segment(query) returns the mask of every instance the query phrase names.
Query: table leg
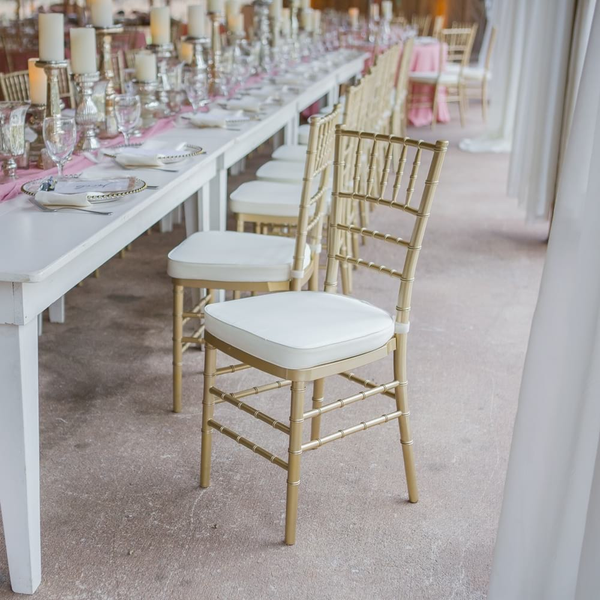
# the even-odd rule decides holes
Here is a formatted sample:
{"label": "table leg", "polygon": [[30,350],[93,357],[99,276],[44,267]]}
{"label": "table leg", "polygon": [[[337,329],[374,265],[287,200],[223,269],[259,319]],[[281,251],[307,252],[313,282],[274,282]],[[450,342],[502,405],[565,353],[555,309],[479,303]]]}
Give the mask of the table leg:
{"label": "table leg", "polygon": [[49,316],[50,322],[57,323],[65,323],[65,296],[63,296],[50,305],[49,310]]}
{"label": "table leg", "polygon": [[298,136],[298,117],[296,116],[291,120],[287,122],[284,128],[284,144],[289,145],[296,145],[298,142],[297,138]]}
{"label": "table leg", "polygon": [[11,584],[14,592],[32,594],[41,583],[40,497],[39,464],[38,364],[38,347],[37,322],[34,318],[25,326],[0,325],[0,379],[2,386],[0,397],[0,501]]}
{"label": "table leg", "polygon": [[172,232],[173,228],[172,215],[172,211],[166,215],[160,220],[159,225],[160,232],[163,233]]}

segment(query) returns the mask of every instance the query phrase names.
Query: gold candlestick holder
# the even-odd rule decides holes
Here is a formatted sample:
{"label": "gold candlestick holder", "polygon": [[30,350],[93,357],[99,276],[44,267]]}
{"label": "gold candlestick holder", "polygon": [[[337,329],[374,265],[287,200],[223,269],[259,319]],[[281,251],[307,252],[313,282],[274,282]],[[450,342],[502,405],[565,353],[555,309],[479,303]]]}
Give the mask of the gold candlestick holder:
{"label": "gold candlestick holder", "polygon": [[96,30],[97,36],[100,40],[100,66],[99,70],[100,76],[100,80],[106,83],[104,96],[105,100],[104,121],[100,126],[100,138],[115,138],[119,133],[115,114],[114,99],[115,95],[114,78],[114,73],[112,59],[112,36],[123,32],[123,27],[117,25],[109,27],[102,27],[94,26]]}
{"label": "gold candlestick holder", "polygon": [[44,69],[47,79],[47,95],[45,116],[48,117],[60,116],[61,112],[61,104],[59,94],[59,74],[61,69],[67,68],[67,61],[48,61],[38,60],[34,66]]}
{"label": "gold candlestick holder", "polygon": [[211,20],[211,40],[208,65],[208,89],[209,97],[213,98],[219,96],[224,95],[224,91],[222,86],[221,65],[222,50],[221,41],[221,24],[223,16],[217,12],[210,12],[209,17]]}
{"label": "gold candlestick holder", "polygon": [[79,138],[75,151],[76,154],[81,154],[87,151],[91,151],[99,149],[101,145],[97,136],[98,132],[97,124],[99,117],[98,110],[92,99],[94,84],[100,80],[99,72],[85,74],[74,74],[74,80],[77,86],[79,93],[79,102],[77,106],[75,118],[78,130]]}
{"label": "gold candlestick holder", "polygon": [[160,104],[160,110],[161,116],[170,116],[173,114],[169,107],[169,92],[171,88],[169,83],[167,70],[169,65],[169,61],[173,54],[174,47],[171,42],[166,44],[151,44],[146,47],[156,55],[157,61],[158,78],[157,83],[157,99]]}

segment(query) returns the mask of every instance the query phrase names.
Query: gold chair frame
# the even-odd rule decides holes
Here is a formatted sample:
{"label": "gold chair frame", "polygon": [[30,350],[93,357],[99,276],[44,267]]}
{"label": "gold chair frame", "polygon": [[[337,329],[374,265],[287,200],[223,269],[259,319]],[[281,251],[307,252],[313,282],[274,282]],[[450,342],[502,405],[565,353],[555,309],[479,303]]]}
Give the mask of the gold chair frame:
{"label": "gold chair frame", "polygon": [[[185,351],[193,345],[202,346],[204,342],[204,308],[215,299],[215,290],[258,293],[300,290],[306,283],[312,291],[318,289],[319,262],[326,193],[329,184],[330,170],[332,162],[335,127],[338,122],[341,108],[338,104],[331,113],[322,117],[313,116],[310,120],[310,129],[299,214],[294,224],[296,229],[296,240],[292,273],[302,273],[301,277],[283,281],[231,282],[172,278],[173,290],[173,412],[180,413],[182,408],[182,358]],[[208,291],[190,311],[184,311],[184,288],[203,289]],[[184,336],[183,331],[184,326],[193,320],[201,320],[201,325],[189,336]],[[311,250],[311,259],[308,268],[304,268],[304,252],[307,239]],[[315,194],[311,193],[312,183],[319,177],[319,185]],[[285,217],[286,224],[291,220]]]}
{"label": "gold chair frame", "polygon": [[411,25],[417,29],[417,36],[428,36],[431,22],[431,15],[421,16],[414,15],[411,21]]}
{"label": "gold chair frame", "polygon": [[[340,264],[349,263],[388,275],[400,281],[395,314],[395,332],[386,344],[370,352],[307,369],[288,369],[255,357],[206,332],[200,486],[206,488],[210,486],[212,431],[216,430],[286,471],[287,484],[285,544],[295,544],[301,463],[302,455],[334,441],[387,422],[398,421],[410,503],[419,501],[407,394],[406,354],[412,291],[417,263],[448,142],[429,143],[396,136],[347,130],[338,125],[336,132],[334,167],[333,211],[329,224],[327,269],[325,292],[337,293],[337,280]],[[224,401],[289,436],[287,461],[222,424],[215,417],[215,405]],[[355,226],[346,220],[348,213],[345,205],[358,199],[415,217],[410,240]],[[378,417],[327,435],[321,436],[321,418],[328,413],[381,394],[395,400],[395,410]],[[352,257],[343,252],[343,236],[349,232],[406,249],[402,271]],[[283,423],[243,401],[247,397],[283,387],[291,387],[291,406],[289,423]],[[275,382],[232,393],[226,392],[214,386],[217,375],[252,367],[278,378]],[[324,394],[325,377],[338,375],[363,386],[363,390],[348,397],[325,403]],[[393,380],[380,384],[354,374],[354,369],[377,361],[393,353]],[[427,155],[431,158],[418,206],[410,206],[420,167]],[[344,152],[350,144],[356,148],[351,187],[344,180],[345,165]],[[416,149],[404,198],[399,198],[409,148]],[[241,363],[216,370],[216,351],[223,352]],[[308,382],[313,382],[312,408],[305,411],[304,402]],[[362,153],[367,146],[369,169],[366,181],[362,177]],[[303,442],[303,425],[311,420],[310,441]],[[383,146],[386,159],[381,169],[377,167],[379,146]],[[393,181],[390,200],[374,189],[385,190],[389,180]],[[389,178],[393,160],[395,173]],[[292,288],[299,289],[298,281]]]}
{"label": "gold chair frame", "polygon": [[[30,101],[30,95],[29,79],[27,69],[6,74],[0,73],[0,89],[2,92],[2,97],[7,101]],[[75,103],[74,88],[72,82],[70,64],[69,62],[66,69],[59,69],[59,97],[62,99],[68,99],[71,107],[75,107]]]}

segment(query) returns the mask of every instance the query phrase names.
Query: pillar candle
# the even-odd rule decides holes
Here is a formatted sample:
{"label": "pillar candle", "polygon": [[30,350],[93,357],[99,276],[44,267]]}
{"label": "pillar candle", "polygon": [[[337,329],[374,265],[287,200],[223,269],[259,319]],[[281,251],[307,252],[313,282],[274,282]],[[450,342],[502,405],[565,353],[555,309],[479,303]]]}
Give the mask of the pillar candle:
{"label": "pillar candle", "polygon": [[371,7],[371,17],[375,20],[377,20],[379,17],[379,5],[377,4],[372,4]]}
{"label": "pillar candle", "polygon": [[307,10],[311,8],[311,0],[301,0],[301,4],[300,6],[302,10]]}
{"label": "pillar candle", "polygon": [[41,61],[64,61],[64,15],[59,13],[43,13],[39,15],[39,52]]}
{"label": "pillar candle", "polygon": [[313,32],[313,13],[312,9],[303,9],[301,14],[302,26],[305,31],[309,32]]}
{"label": "pillar candle", "polygon": [[179,59],[183,62],[190,64],[192,60],[193,56],[193,45],[187,42],[182,42],[179,49]]}
{"label": "pillar candle", "polygon": [[232,32],[244,34],[245,32],[244,22],[244,18],[243,14],[239,13],[232,16],[230,23],[228,20],[228,26]]}
{"label": "pillar candle", "polygon": [[208,0],[208,12],[223,14],[224,10],[224,0]]}
{"label": "pillar candle", "polygon": [[321,10],[313,10],[313,28],[316,32],[320,31],[321,23]]}
{"label": "pillar candle", "polygon": [[112,27],[114,23],[113,20],[113,4],[112,0],[91,0],[91,16],[92,24],[97,27]]}
{"label": "pillar candle", "polygon": [[358,27],[359,12],[358,8],[352,7],[354,8],[349,8],[348,12],[349,14],[351,27],[355,29]]}
{"label": "pillar candle", "polygon": [[205,9],[204,5],[200,4],[198,5],[192,5],[188,6],[188,35],[191,37],[205,37]]}
{"label": "pillar candle", "polygon": [[235,24],[237,19],[237,15],[240,14],[240,3],[236,0],[226,0],[225,5],[225,11],[228,30],[234,31]]}
{"label": "pillar candle", "polygon": [[391,21],[393,17],[393,4],[392,0],[383,0],[381,5],[383,18],[388,21]]}
{"label": "pillar candle", "polygon": [[150,26],[152,42],[154,44],[168,44],[171,40],[171,26],[170,11],[169,7],[156,7],[151,9],[150,14]]}
{"label": "pillar candle", "polygon": [[282,34],[286,36],[290,34],[291,30],[290,9],[285,7],[282,11],[281,22],[280,20],[281,30]]}
{"label": "pillar candle", "polygon": [[71,52],[71,66],[73,74],[87,74],[97,72],[96,55],[96,31],[92,28],[86,27],[84,28],[73,28],[70,30]]}
{"label": "pillar candle", "polygon": [[157,70],[156,55],[149,52],[140,52],[135,55],[135,72],[137,81],[148,82],[155,81],[157,77]]}
{"label": "pillar candle", "polygon": [[282,7],[282,0],[273,0],[271,5],[270,8],[270,13],[271,17],[275,19],[279,19],[281,17]]}
{"label": "pillar candle", "polygon": [[35,66],[35,64],[38,60],[38,58],[30,58],[28,61],[28,68],[30,92],[30,99],[33,104],[46,104],[47,84],[47,78],[44,70]]}

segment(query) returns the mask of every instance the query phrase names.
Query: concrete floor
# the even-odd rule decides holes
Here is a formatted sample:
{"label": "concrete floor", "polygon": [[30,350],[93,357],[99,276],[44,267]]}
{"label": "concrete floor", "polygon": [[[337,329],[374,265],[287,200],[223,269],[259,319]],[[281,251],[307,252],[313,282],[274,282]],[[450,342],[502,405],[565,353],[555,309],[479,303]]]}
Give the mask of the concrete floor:
{"label": "concrete floor", "polygon": [[[414,136],[452,140],[416,276],[409,350],[409,372],[413,430],[421,499],[417,505],[408,504],[397,427],[389,424],[308,454],[303,462],[297,545],[289,548],[282,545],[285,502],[285,473],[215,432],[213,479],[209,490],[198,489],[203,354],[195,350],[185,354],[184,413],[171,414],[171,291],[166,269],[166,253],[183,239],[183,229],[139,238],[124,260],[114,259],[102,268],[100,279],[90,278],[67,295],[67,324],[45,324],[40,343],[40,368],[43,582],[36,596],[41,600],[244,599],[476,599],[485,598],[524,355],[545,253],[546,227],[526,227],[514,200],[505,198],[507,155],[468,155],[457,150],[458,139],[481,131],[478,109],[473,106],[466,131],[454,124],[411,132]],[[285,457],[284,436],[232,408],[219,406],[219,419]],[[392,309],[396,282],[373,273],[358,271],[354,295]],[[325,418],[324,432],[382,414],[392,404],[379,398]],[[289,409],[287,391],[263,397],[253,403],[285,418]],[[6,559],[0,527],[0,598],[11,598]],[[242,371],[225,389],[242,389],[265,379]],[[333,400],[355,387],[340,380],[328,383],[327,396]],[[387,362],[364,372],[380,381],[391,373]],[[387,210],[372,212],[374,227],[387,230]],[[379,256],[383,249],[372,241],[364,249],[365,258]]]}

